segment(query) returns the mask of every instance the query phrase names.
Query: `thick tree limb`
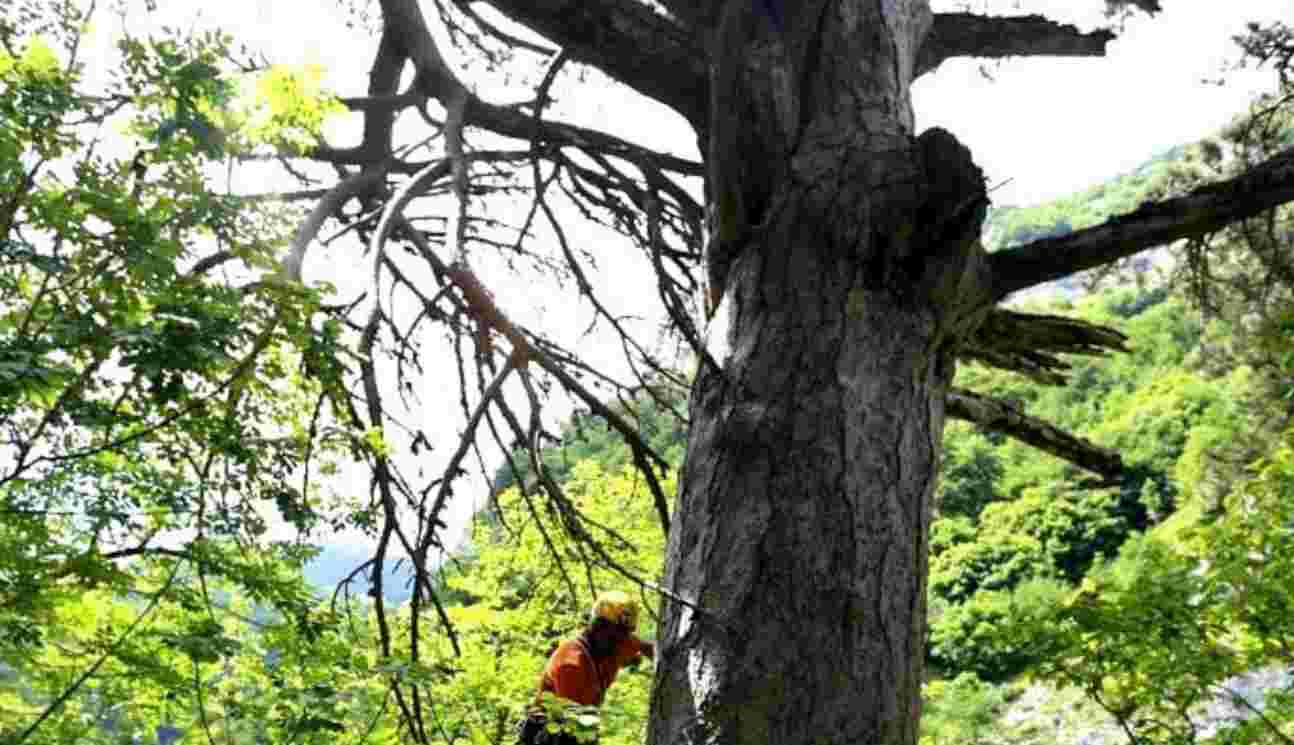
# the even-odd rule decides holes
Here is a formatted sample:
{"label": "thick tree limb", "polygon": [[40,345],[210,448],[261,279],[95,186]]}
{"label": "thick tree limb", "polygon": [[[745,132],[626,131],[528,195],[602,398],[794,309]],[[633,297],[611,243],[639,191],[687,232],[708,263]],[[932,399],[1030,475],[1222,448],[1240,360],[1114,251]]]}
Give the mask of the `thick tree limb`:
{"label": "thick tree limb", "polygon": [[282,268],[284,276],[298,283],[302,281],[302,273],[306,251],[325,221],[334,215],[349,199],[361,196],[381,187],[387,171],[380,167],[370,167],[348,177],[340,182],[318,201],[306,219],[302,221],[290,243]]}
{"label": "thick tree limb", "polygon": [[1134,211],[1093,227],[992,254],[988,257],[994,284],[994,296],[999,299],[1011,293],[1099,266],[1175,240],[1202,235],[1294,200],[1294,148],[1290,148],[1236,178],[1200,187],[1181,197],[1145,204]]}
{"label": "thick tree limb", "polygon": [[1115,37],[1108,29],[1085,33],[1073,26],[1061,24],[1039,15],[1015,17],[996,17],[965,13],[947,13],[935,15],[934,23],[918,58],[915,74],[919,76],[934,69],[945,60],[952,57],[1065,56],[1103,56],[1108,42]]}
{"label": "thick tree limb", "polygon": [[[367,165],[378,163],[388,157],[396,106],[366,109],[362,142],[358,147],[343,150],[321,147],[310,157],[336,163],[346,163]],[[405,59],[400,54],[397,36],[388,26],[384,29],[369,75],[368,101],[379,101],[395,97]]]}
{"label": "thick tree limb", "polygon": [[1114,329],[1060,316],[1026,314],[998,308],[992,311],[985,320],[959,350],[958,356],[1022,374],[1040,383],[1058,385],[1065,383],[1064,373],[1071,367],[1059,354],[1103,355],[1111,351],[1127,351],[1125,335]]}
{"label": "thick tree limb", "polygon": [[559,44],[573,60],[593,66],[641,93],[674,109],[702,132],[708,107],[706,53],[699,36],[637,0],[488,0],[497,10]]}
{"label": "thick tree limb", "polygon": [[[666,18],[637,0],[488,0],[498,11],[561,45],[572,59],[595,67],[633,89],[678,111],[700,132],[706,131],[709,79],[707,67],[706,27],[714,13],[713,5],[689,0],[667,0],[663,3],[675,18]],[[1061,56],[1102,56],[1113,35],[1108,29],[1085,33],[1073,26],[1061,24],[1038,15],[1018,17],[995,17],[964,13],[937,14],[918,61],[916,75],[928,72],[950,57]]]}
{"label": "thick tree limb", "polygon": [[946,414],[950,417],[967,421],[987,430],[1001,433],[1037,448],[1101,476],[1104,483],[1117,482],[1123,474],[1123,465],[1119,451],[1106,448],[1064,431],[1040,419],[1029,416],[1013,404],[962,389],[952,389],[946,396]]}
{"label": "thick tree limb", "polygon": [[454,0],[454,5],[487,35],[509,47],[515,50],[528,52],[549,58],[561,51],[545,45],[533,43],[526,39],[503,30],[480,14],[473,5],[476,0]]}
{"label": "thick tree limb", "polygon": [[[392,70],[398,71],[407,60],[417,69],[417,87],[424,96],[436,99],[446,105],[460,96],[466,96],[465,122],[499,134],[545,145],[582,147],[635,162],[649,161],[659,168],[688,175],[701,175],[704,171],[699,163],[653,151],[599,131],[556,122],[538,121],[520,108],[490,104],[470,93],[445,62],[436,45],[416,0],[382,0],[385,32],[373,68],[370,92],[374,97],[393,96],[393,91],[380,89]],[[354,151],[319,151],[314,157],[335,162],[371,162],[364,158],[386,158],[388,146],[378,147],[378,143],[369,140],[369,132],[390,131],[375,125],[366,127],[365,144]],[[366,111],[366,117],[378,117],[383,123],[392,113],[379,109]],[[359,161],[346,161],[343,156],[358,157]],[[390,98],[394,102],[404,102],[404,98]],[[549,4],[561,4],[554,0],[549,0]]]}

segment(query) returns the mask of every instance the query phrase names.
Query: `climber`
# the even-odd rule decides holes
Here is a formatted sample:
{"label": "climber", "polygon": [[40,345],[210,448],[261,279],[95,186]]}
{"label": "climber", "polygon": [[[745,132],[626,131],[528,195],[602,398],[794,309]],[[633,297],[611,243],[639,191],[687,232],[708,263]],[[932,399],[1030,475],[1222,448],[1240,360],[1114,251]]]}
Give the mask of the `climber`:
{"label": "climber", "polygon": [[[578,637],[564,642],[551,654],[539,682],[539,695],[550,693],[573,704],[598,707],[622,668],[635,664],[643,657],[654,658],[654,643],[635,636],[640,608],[637,601],[624,592],[610,591],[599,595],[591,608],[589,624]],[[544,710],[536,705],[531,710],[520,731],[520,740],[527,745],[574,745],[574,738],[563,734],[551,735],[544,730]]]}

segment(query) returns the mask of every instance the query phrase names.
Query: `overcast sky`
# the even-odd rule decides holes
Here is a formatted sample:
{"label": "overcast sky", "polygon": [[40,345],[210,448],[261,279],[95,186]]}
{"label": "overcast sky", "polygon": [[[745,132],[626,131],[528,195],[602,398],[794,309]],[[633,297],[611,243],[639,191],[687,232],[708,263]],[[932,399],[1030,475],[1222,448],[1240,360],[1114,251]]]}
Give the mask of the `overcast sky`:
{"label": "overcast sky", "polygon": [[[1225,86],[1211,84],[1239,54],[1231,40],[1249,21],[1294,20],[1293,0],[1161,0],[1166,10],[1153,19],[1140,16],[1130,19],[1105,58],[1053,59],[1035,58],[988,62],[952,60],[918,82],[914,94],[919,129],[938,124],[949,129],[970,146],[993,186],[1010,180],[992,193],[996,204],[1029,204],[1088,186],[1127,171],[1162,149],[1209,134],[1245,108],[1256,92],[1273,87],[1272,73],[1251,71],[1230,75]],[[273,63],[322,63],[335,90],[342,95],[363,94],[376,42],[374,33],[346,26],[347,14],[332,0],[228,0],[215,4],[171,0],[164,4],[165,21],[179,27],[221,25],[242,42],[265,51]],[[697,159],[695,137],[681,117],[597,76],[572,70],[558,80],[553,116],[609,131],[655,148]],[[545,306],[532,290],[528,309],[507,300],[527,293],[527,287],[503,276],[484,278],[519,322],[541,324],[547,330],[585,327],[589,317],[586,304]],[[976,0],[972,9],[995,8],[1009,14],[1037,12],[1088,28],[1102,21],[1102,0]],[[475,70],[464,76],[483,98],[501,103],[527,98],[524,71],[488,75]],[[450,395],[443,408],[429,407],[422,420],[452,436],[456,409]],[[330,128],[334,144],[347,145],[356,134],[357,116]],[[480,494],[452,505],[451,524],[462,525]],[[594,358],[619,355],[602,340],[586,342],[584,350]],[[609,241],[592,228],[575,228],[573,240]],[[329,262],[316,253],[313,270],[307,263],[307,278],[327,271]],[[601,271],[618,271],[615,246],[610,244]],[[961,9],[966,2],[935,2],[936,11]],[[431,374],[428,388],[452,384]]]}

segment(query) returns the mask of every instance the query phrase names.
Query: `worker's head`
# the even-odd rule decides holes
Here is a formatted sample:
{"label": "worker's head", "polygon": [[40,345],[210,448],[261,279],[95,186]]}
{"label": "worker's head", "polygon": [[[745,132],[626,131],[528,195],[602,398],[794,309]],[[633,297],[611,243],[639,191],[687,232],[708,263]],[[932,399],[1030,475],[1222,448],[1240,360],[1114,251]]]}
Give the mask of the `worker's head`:
{"label": "worker's head", "polygon": [[598,596],[591,608],[590,615],[590,623],[594,623],[599,619],[603,619],[607,622],[625,627],[630,632],[636,631],[639,614],[639,606],[637,601],[626,593],[621,591],[605,591]]}
{"label": "worker's head", "polygon": [[617,591],[608,591],[598,596],[590,610],[590,622],[586,637],[595,656],[601,657],[613,654],[617,646],[631,635],[637,627],[639,608],[637,601],[625,593]]}

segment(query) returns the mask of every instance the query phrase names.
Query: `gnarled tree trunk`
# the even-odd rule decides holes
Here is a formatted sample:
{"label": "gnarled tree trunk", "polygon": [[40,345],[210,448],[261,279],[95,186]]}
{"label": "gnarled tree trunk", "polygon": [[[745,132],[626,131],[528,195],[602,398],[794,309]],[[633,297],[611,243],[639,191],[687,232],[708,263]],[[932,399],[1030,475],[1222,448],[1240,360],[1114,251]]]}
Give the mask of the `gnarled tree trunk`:
{"label": "gnarled tree trunk", "polygon": [[928,531],[954,348],[959,334],[987,303],[977,231],[983,215],[983,180],[964,149],[942,130],[914,137],[908,89],[917,49],[930,21],[926,1],[814,2],[790,13],[783,34],[738,0],[727,3],[716,44],[727,57],[712,70],[708,197],[718,214],[711,259],[722,292],[726,342],[719,367],[704,366],[693,389],[691,440],[667,555],[666,583],[684,602],[667,602],[649,740],[653,743],[915,743],[923,670]]}

